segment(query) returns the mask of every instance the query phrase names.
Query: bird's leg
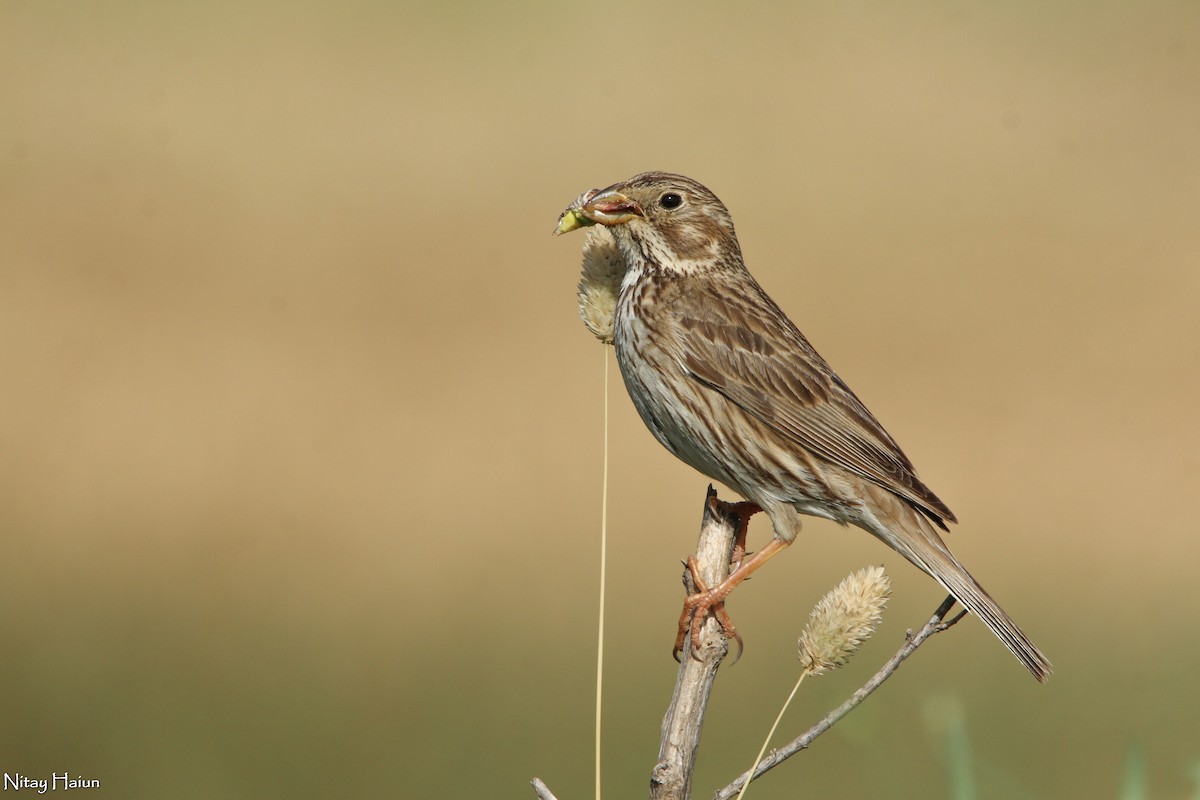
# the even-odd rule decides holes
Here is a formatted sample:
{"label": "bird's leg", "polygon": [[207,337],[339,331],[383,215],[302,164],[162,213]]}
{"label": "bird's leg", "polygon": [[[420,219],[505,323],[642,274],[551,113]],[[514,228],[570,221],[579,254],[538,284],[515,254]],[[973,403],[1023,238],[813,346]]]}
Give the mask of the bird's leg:
{"label": "bird's leg", "polygon": [[690,645],[691,655],[698,659],[698,645],[702,628],[709,613],[717,620],[726,636],[739,642],[739,658],[742,651],[742,640],[724,608],[724,602],[736,587],[767,561],[791,543],[778,538],[772,538],[762,549],[743,561],[740,566],[714,587],[708,588],[698,574],[698,565],[694,557],[689,558],[688,567],[698,590],[686,598],[680,618],[677,636],[673,653],[677,660],[684,647],[689,632],[691,637]]}
{"label": "bird's leg", "polygon": [[737,525],[733,547],[730,560],[730,569],[731,573],[738,569],[746,555],[746,543],[750,518],[762,510],[757,504],[749,501],[742,501],[728,507],[728,511],[736,517]]}

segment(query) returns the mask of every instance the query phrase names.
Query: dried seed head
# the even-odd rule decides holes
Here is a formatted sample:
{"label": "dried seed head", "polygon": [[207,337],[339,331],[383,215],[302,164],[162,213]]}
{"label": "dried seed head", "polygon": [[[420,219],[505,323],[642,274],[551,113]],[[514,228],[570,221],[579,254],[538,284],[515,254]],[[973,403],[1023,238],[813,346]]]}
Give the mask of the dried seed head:
{"label": "dried seed head", "polygon": [[821,599],[812,611],[809,621],[798,641],[799,658],[806,673],[816,675],[843,666],[863,642],[871,636],[880,619],[890,593],[890,582],[881,566],[871,566],[849,575]]}
{"label": "dried seed head", "polygon": [[592,334],[605,344],[613,344],[615,307],[626,267],[611,232],[604,226],[595,226],[587,230],[583,247],[582,266],[582,275],[578,288],[580,318]]}

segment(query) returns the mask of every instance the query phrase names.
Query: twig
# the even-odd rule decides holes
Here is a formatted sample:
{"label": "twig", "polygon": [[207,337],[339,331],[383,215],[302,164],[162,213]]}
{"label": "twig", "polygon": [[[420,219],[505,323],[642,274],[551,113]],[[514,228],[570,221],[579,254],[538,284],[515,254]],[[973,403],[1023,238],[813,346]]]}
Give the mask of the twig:
{"label": "twig", "polygon": [[[761,762],[755,771],[752,780],[758,778],[785,760],[810,746],[812,742],[850,712],[892,675],[900,665],[925,641],[933,635],[949,628],[961,619],[965,611],[946,622],[945,618],[955,601],[953,596],[948,596],[925,625],[915,634],[908,630],[904,644],[881,669],[846,701],[828,714],[810,729],[786,745],[773,751]],[[744,773],[715,794],[713,800],[728,800],[738,794],[749,773]]]}
{"label": "twig", "polygon": [[535,777],[531,782],[534,791],[540,800],[558,800],[541,779]]}
{"label": "twig", "polygon": [[[728,644],[720,625],[711,617],[704,624],[696,658],[691,655],[693,650],[690,638],[685,642],[673,696],[663,721],[659,759],[651,774],[650,800],[688,800],[706,708],[718,667],[728,652]],[[695,553],[701,577],[708,586],[716,586],[728,575],[737,524],[730,505],[717,499],[717,491],[709,486],[699,538]],[[689,577],[685,570],[685,584]]]}

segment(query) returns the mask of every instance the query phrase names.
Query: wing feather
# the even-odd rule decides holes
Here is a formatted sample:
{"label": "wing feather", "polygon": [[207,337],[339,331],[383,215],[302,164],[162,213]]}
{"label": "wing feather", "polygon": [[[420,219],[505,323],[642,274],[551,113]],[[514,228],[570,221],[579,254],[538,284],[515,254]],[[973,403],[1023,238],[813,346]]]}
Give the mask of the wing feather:
{"label": "wing feather", "polygon": [[944,520],[957,521],[946,505],[917,478],[912,464],[889,434],[761,288],[755,283],[752,289],[736,298],[724,294],[718,302],[707,302],[703,292],[693,294],[677,318],[682,364],[692,378],[729,400],[779,434],[783,440],[889,490],[909,502],[944,529]]}

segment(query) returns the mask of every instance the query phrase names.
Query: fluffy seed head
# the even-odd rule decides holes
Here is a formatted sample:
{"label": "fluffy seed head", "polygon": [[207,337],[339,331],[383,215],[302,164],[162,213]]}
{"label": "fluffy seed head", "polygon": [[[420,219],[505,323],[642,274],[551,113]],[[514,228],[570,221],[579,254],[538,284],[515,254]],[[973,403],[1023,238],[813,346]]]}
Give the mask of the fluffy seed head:
{"label": "fluffy seed head", "polygon": [[614,318],[617,300],[626,266],[610,229],[602,226],[595,226],[587,230],[582,253],[582,276],[578,286],[579,310],[580,316],[588,330],[603,343],[612,344],[614,340]]}
{"label": "fluffy seed head", "polygon": [[845,665],[861,644],[872,635],[880,619],[891,590],[890,581],[881,566],[870,566],[849,575],[821,599],[812,611],[809,621],[799,638],[798,645],[799,658],[806,673],[816,675]]}

